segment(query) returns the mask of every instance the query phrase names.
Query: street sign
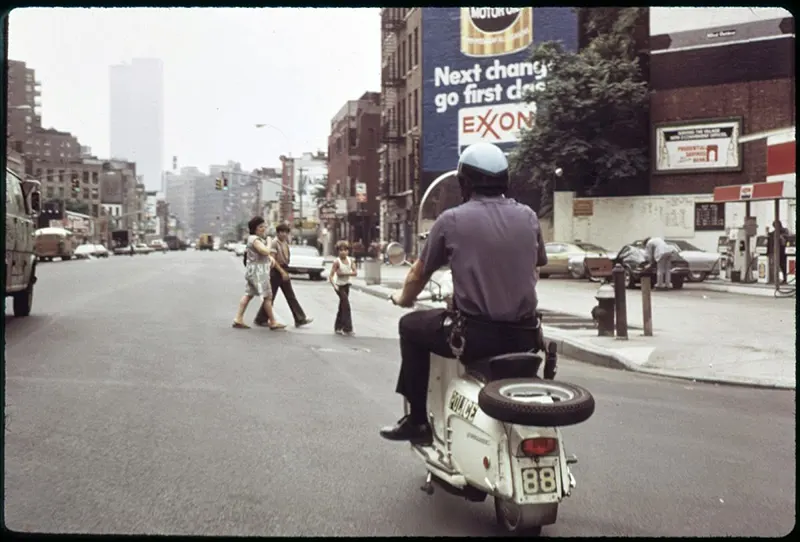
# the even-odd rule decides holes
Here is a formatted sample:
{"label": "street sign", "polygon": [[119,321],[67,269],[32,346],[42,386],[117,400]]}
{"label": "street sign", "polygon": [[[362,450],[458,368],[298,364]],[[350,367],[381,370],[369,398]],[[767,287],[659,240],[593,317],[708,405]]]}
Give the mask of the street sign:
{"label": "street sign", "polygon": [[356,198],[357,202],[361,203],[365,203],[367,200],[367,187],[366,183],[358,182],[356,185]]}

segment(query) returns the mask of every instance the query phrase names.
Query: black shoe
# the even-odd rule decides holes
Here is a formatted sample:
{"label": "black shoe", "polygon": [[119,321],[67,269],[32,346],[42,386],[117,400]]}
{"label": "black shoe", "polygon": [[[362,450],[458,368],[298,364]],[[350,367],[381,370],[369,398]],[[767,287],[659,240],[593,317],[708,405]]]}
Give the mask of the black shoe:
{"label": "black shoe", "polygon": [[269,327],[269,322],[267,321],[262,321],[254,320],[254,325],[262,327]]}
{"label": "black shoe", "polygon": [[395,441],[409,441],[414,444],[430,444],[432,441],[432,434],[430,426],[427,422],[420,424],[413,422],[408,414],[400,420],[395,426],[388,426],[381,429],[380,434],[384,439]]}
{"label": "black shoe", "polygon": [[313,322],[313,318],[309,317],[307,317],[304,319],[296,322],[294,326],[298,328],[311,323]]}

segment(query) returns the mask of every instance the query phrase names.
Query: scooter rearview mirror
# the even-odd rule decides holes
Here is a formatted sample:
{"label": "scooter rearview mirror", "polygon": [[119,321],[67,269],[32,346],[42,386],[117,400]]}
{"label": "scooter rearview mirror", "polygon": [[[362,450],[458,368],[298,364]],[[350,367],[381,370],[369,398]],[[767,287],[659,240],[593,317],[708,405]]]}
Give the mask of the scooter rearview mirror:
{"label": "scooter rearview mirror", "polygon": [[386,255],[390,265],[395,266],[400,266],[408,263],[406,259],[406,253],[404,248],[400,244],[396,242],[392,242],[387,246],[386,251]]}

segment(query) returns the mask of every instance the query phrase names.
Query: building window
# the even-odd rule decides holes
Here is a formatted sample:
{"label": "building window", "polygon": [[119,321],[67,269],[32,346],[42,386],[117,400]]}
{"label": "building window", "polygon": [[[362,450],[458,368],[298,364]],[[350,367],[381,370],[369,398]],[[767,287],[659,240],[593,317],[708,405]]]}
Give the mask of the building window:
{"label": "building window", "polygon": [[[411,39],[409,39],[408,44],[408,69],[409,71],[414,67],[415,63],[414,64],[413,54],[414,48]],[[412,38],[412,36],[409,37]]]}
{"label": "building window", "polygon": [[419,41],[418,28],[415,28],[413,34],[413,41],[414,61],[412,65],[417,66],[419,62]]}
{"label": "building window", "polygon": [[95,185],[99,183],[99,176],[97,171],[91,173],[92,183],[93,184]]}
{"label": "building window", "polygon": [[99,208],[98,204],[92,204],[92,216],[97,217],[99,216]]}
{"label": "building window", "polygon": [[399,67],[400,75],[401,77],[405,74],[406,70],[405,62],[406,58],[405,54],[406,48],[406,41],[402,41],[400,46]]}
{"label": "building window", "polygon": [[29,115],[28,114],[25,118],[25,122],[28,124],[30,124],[32,121],[32,117]]}
{"label": "building window", "polygon": [[53,186],[48,186],[46,189],[46,196],[49,200],[49,198],[53,198],[55,194],[55,190]]}
{"label": "building window", "polygon": [[355,128],[351,128],[350,127],[348,136],[350,147],[356,147],[357,143],[357,132]]}
{"label": "building window", "polygon": [[65,190],[64,187],[59,187],[58,190],[58,197],[60,198],[64,198],[65,194]]}
{"label": "building window", "polygon": [[418,107],[419,109],[418,98],[418,89],[415,89],[413,93],[413,126],[416,127],[418,126],[419,116]]}
{"label": "building window", "polygon": [[89,172],[87,171],[83,171],[82,174],[83,183],[88,183],[89,181]]}

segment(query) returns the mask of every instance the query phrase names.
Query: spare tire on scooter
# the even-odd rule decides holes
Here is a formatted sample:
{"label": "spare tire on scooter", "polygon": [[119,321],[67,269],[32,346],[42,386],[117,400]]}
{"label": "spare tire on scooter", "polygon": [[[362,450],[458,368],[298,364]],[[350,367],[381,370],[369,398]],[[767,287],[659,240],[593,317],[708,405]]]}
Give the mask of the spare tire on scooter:
{"label": "spare tire on scooter", "polygon": [[[503,422],[526,426],[549,427],[569,426],[581,423],[587,420],[593,415],[595,408],[594,398],[588,390],[573,384],[548,380],[518,379],[503,379],[488,383],[479,391],[478,402],[481,410],[490,417]],[[551,403],[543,403],[530,399],[549,395],[555,400]]]}

